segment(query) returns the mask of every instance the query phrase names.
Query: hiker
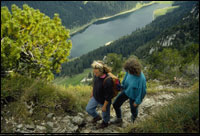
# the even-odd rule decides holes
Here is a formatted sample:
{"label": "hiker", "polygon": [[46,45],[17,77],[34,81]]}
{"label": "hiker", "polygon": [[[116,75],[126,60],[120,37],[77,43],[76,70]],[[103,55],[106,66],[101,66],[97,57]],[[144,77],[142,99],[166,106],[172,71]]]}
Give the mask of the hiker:
{"label": "hiker", "polygon": [[99,128],[104,128],[108,126],[108,123],[110,119],[110,110],[112,95],[113,95],[112,90],[113,83],[111,78],[108,78],[105,82],[105,84],[103,84],[104,79],[107,77],[109,72],[111,72],[111,69],[101,61],[94,61],[91,66],[92,66],[94,75],[94,80],[92,93],[91,98],[86,107],[86,111],[93,117],[92,123],[96,123],[98,121],[102,119],[101,117],[96,111],[97,106],[100,105],[102,109],[102,114],[103,120],[100,126],[97,127]]}
{"label": "hiker", "polygon": [[124,68],[126,72],[125,76],[122,82],[122,91],[116,98],[113,104],[114,109],[117,117],[116,119],[111,121],[111,123],[117,123],[115,124],[121,123],[123,122],[120,108],[123,103],[127,100],[129,99],[130,106],[132,115],[131,118],[133,124],[138,114],[138,107],[141,103],[143,99],[146,94],[146,80],[144,75],[142,71],[141,70],[141,65],[135,58],[131,57],[125,62],[124,67]]}

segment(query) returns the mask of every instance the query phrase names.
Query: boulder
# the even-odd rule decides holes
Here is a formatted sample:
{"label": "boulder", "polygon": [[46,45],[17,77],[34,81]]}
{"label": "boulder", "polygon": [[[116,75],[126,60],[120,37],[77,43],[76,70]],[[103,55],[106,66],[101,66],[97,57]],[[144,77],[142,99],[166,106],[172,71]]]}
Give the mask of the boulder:
{"label": "boulder", "polygon": [[47,116],[47,118],[52,118],[54,115],[54,113],[49,113]]}
{"label": "boulder", "polygon": [[74,124],[79,125],[83,124],[84,120],[84,119],[79,116],[75,116],[72,121]]}

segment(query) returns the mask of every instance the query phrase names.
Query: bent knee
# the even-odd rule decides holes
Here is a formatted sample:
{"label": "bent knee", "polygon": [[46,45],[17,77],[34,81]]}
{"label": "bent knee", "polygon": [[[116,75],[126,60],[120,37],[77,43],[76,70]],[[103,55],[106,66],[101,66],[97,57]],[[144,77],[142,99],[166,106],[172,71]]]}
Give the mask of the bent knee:
{"label": "bent knee", "polygon": [[92,109],[88,106],[86,106],[86,111],[89,113],[93,112],[92,111]]}

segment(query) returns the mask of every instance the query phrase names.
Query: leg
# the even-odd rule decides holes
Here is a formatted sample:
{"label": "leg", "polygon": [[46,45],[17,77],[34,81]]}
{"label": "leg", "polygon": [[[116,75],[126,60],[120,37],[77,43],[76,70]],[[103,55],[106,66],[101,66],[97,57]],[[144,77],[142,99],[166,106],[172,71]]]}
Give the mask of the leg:
{"label": "leg", "polygon": [[86,107],[86,111],[94,118],[98,116],[99,116],[97,112],[96,111],[96,110],[98,103],[93,96],[88,103]]}
{"label": "leg", "polygon": [[108,123],[110,119],[110,111],[111,101],[110,101],[107,106],[106,108],[106,112],[102,112],[102,116],[105,123]]}
{"label": "leg", "polygon": [[134,107],[133,104],[134,100],[129,99],[130,106],[132,115],[131,118],[133,123],[137,117],[138,113],[138,106]]}
{"label": "leg", "polygon": [[116,113],[117,118],[122,118],[121,115],[121,109],[120,108],[121,106],[128,98],[123,90],[117,97],[114,102],[113,105],[114,108]]}

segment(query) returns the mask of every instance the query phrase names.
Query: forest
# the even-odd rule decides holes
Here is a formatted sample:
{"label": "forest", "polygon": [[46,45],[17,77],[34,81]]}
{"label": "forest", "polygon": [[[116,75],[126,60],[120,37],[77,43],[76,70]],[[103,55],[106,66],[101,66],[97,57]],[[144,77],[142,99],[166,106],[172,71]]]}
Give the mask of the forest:
{"label": "forest", "polygon": [[[11,11],[11,4],[15,4],[21,8],[23,4],[26,4],[35,9],[39,9],[42,13],[44,13],[50,17],[51,19],[55,15],[53,14],[58,13],[60,18],[62,19],[62,24],[68,28],[68,29],[72,29],[83,25],[88,23],[93,19],[114,15],[115,14],[124,11],[134,8],[138,2],[136,1],[106,1],[102,2],[98,1],[90,1],[86,2],[82,1],[47,1],[49,2],[40,1],[34,2],[36,1],[18,1],[16,2],[2,1],[0,6],[7,6]],[[147,3],[149,2],[144,2]]]}
{"label": "forest", "polygon": [[[129,35],[121,38],[115,41],[108,46],[99,48],[86,54],[79,57],[67,63],[62,64],[62,68],[61,73],[55,76],[71,76],[74,74],[82,73],[85,68],[89,68],[93,60],[101,60],[109,53],[113,53],[120,54],[124,57],[127,57],[131,55],[135,55],[141,59],[143,59],[149,56],[149,51],[152,46],[155,47],[157,43],[155,42],[162,37],[169,35],[179,30],[181,31],[177,36],[173,44],[170,48],[179,49],[177,50],[183,49],[183,47],[190,43],[199,43],[199,35],[198,37],[199,31],[199,21],[192,16],[191,19],[183,20],[182,22],[182,18],[189,16],[189,12],[193,6],[197,2],[175,2],[173,6],[179,5],[180,7],[172,12],[158,18],[144,28],[136,30]],[[158,49],[161,51],[163,48]],[[182,38],[187,37],[188,38]]]}

